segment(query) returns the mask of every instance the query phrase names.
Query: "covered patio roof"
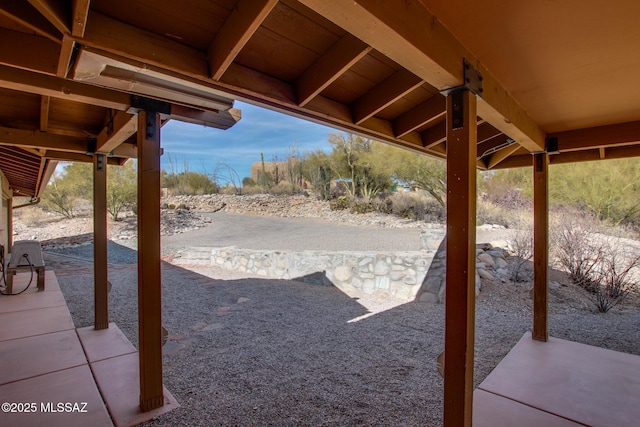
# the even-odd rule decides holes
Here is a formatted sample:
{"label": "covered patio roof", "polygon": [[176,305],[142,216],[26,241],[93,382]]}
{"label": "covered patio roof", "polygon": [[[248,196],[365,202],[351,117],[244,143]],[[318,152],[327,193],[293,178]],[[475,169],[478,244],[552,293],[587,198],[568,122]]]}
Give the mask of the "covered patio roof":
{"label": "covered patio roof", "polygon": [[[33,0],[2,2],[0,14],[0,166],[15,195],[39,196],[57,160],[94,161],[97,206],[96,245],[96,292],[103,318],[95,323],[106,327],[106,210],[101,204],[106,198],[105,161],[118,164],[138,156],[143,173],[139,174],[140,212],[140,278],[141,322],[151,319],[141,331],[141,377],[155,390],[161,389],[159,289],[159,199],[160,125],[170,118],[226,129],[241,118],[232,101],[237,99],[448,160],[448,202],[457,209],[448,211],[447,266],[447,325],[445,369],[445,425],[470,425],[473,367],[473,269],[475,245],[475,171],[534,165],[535,253],[535,293],[534,339],[546,340],[547,246],[548,239],[547,164],[640,156],[640,80],[632,78],[640,65],[639,3],[634,0],[585,0],[513,2],[482,0],[470,3],[460,0],[191,0],[177,3],[166,0]],[[148,409],[161,403],[161,396],[143,392],[142,405]]]}
{"label": "covered patio roof", "polygon": [[[88,151],[85,140],[98,137],[108,123],[117,123],[124,128],[118,139],[96,149],[108,152],[116,163],[132,156],[128,138],[135,130],[125,114],[132,106],[125,93],[135,93],[187,107],[176,116],[227,128],[236,120],[215,100],[241,99],[439,157],[446,157],[445,98],[441,92],[465,84],[464,58],[481,76],[478,86],[478,168],[483,169],[530,165],[530,152],[550,151],[550,163],[624,157],[640,155],[638,81],[630,77],[639,65],[640,28],[635,23],[640,7],[636,1],[605,2],[600,0],[509,4],[496,0],[469,3],[461,1],[403,1],[249,0],[191,1],[176,9],[172,2],[77,0],[65,5],[46,0],[31,0],[27,3],[11,1],[0,7],[0,87],[0,144],[13,144],[25,135],[17,130],[32,132],[27,148],[42,159],[81,159]],[[558,138],[549,151],[545,145],[546,136]]]}

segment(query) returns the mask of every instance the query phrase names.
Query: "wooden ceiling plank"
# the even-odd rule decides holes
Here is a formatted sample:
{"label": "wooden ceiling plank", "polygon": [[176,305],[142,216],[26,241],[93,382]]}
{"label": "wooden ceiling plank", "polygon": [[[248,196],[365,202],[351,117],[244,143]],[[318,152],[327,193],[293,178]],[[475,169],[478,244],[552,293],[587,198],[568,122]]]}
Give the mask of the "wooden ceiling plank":
{"label": "wooden ceiling plank", "polygon": [[43,156],[43,152],[38,149],[31,148],[27,148],[23,147],[22,149],[25,151],[26,151],[39,157],[41,157]]}
{"label": "wooden ceiling plank", "polygon": [[9,2],[4,2],[0,7],[0,15],[3,15],[31,30],[35,33],[48,39],[56,43],[60,43],[60,32],[46,19],[40,13],[34,13],[33,7],[29,5],[29,3],[21,1],[13,1]]}
{"label": "wooden ceiling plank", "polygon": [[102,50],[109,53],[144,62],[141,66],[152,65],[192,77],[203,79],[208,79],[209,75],[206,54],[196,49],[187,46],[176,41],[119,21],[90,9],[84,37],[74,39],[80,44]]}
{"label": "wooden ceiling plank", "polygon": [[40,131],[47,132],[48,128],[49,117],[50,97],[48,96],[41,96],[40,117]]}
{"label": "wooden ceiling plank", "polygon": [[478,136],[477,140],[479,145],[484,143],[492,139],[497,136],[502,134],[502,132],[494,127],[490,123],[484,122],[486,123],[479,124],[477,132],[478,132]]}
{"label": "wooden ceiling plank", "polygon": [[[12,151],[8,153],[7,147],[3,145],[2,154],[3,160],[9,159],[17,164],[21,168],[31,168],[35,166],[37,168],[39,165],[42,154],[34,149],[22,147],[20,148],[21,152]],[[29,156],[30,153],[33,156]]]}
{"label": "wooden ceiling plank", "polygon": [[421,132],[422,136],[422,143],[425,148],[430,149],[440,144],[446,140],[446,121],[442,121],[437,123],[433,126]]}
{"label": "wooden ceiling plank", "polygon": [[111,117],[108,124],[100,133],[97,138],[96,151],[98,153],[104,153],[108,154],[137,132],[137,128],[138,124],[137,115],[120,111]]}
{"label": "wooden ceiling plank", "polygon": [[50,39],[39,36],[0,28],[0,64],[5,64],[14,67],[31,70],[46,74],[53,75],[56,73],[60,49],[60,43],[52,42]]}
{"label": "wooden ceiling plank", "polygon": [[299,77],[296,83],[299,106],[305,106],[311,99],[319,94],[362,58],[371,51],[371,47],[349,34],[346,34]]}
{"label": "wooden ceiling plank", "polygon": [[73,10],[71,34],[76,37],[83,37],[85,31],[88,18],[89,7],[90,5],[90,0],[73,0]]}
{"label": "wooden ceiling plank", "polygon": [[595,127],[550,134],[549,137],[554,137],[558,138],[558,148],[561,153],[565,152],[581,150],[593,148],[632,145],[640,143],[640,121],[629,122]]}
{"label": "wooden ceiling plank", "polygon": [[505,147],[495,152],[488,160],[487,165],[488,169],[492,169],[521,148],[519,144],[513,142],[513,144]]}
{"label": "wooden ceiling plank", "polygon": [[65,34],[63,37],[56,72],[57,77],[65,78],[68,73],[75,42],[72,38]]}
{"label": "wooden ceiling plank", "polygon": [[78,152],[82,153],[87,152],[88,143],[87,138],[70,137],[45,133],[38,131],[31,131],[4,127],[0,127],[0,145],[9,145],[21,147],[55,149],[63,151]]}
{"label": "wooden ceiling plank", "polygon": [[71,27],[70,22],[71,15],[70,11],[65,10],[65,3],[57,0],[29,0],[29,2],[34,7],[52,24],[62,33],[71,33]]}
{"label": "wooden ceiling plank", "polygon": [[130,105],[130,95],[123,93],[81,83],[35,73],[27,71],[0,65],[0,86],[10,89],[31,93],[88,104],[121,110],[127,110]]}
{"label": "wooden ceiling plank", "polygon": [[238,64],[233,63],[229,66],[228,70],[220,80],[220,83],[225,83],[236,88],[241,88],[245,94],[253,95],[272,106],[276,107],[280,104],[297,105],[297,98],[294,90],[292,86],[279,80]]}
{"label": "wooden ceiling plank", "polygon": [[219,80],[242,49],[269,14],[278,2],[278,0],[240,0],[231,13],[210,45],[208,51],[209,64],[211,69],[211,78],[215,80]]}
{"label": "wooden ceiling plank", "polygon": [[462,85],[464,81],[463,70],[463,59],[466,59],[482,73],[484,93],[478,100],[478,114],[506,134],[510,136],[532,152],[544,151],[545,134],[540,128],[486,68],[479,64],[479,60],[461,44],[449,30],[417,0],[406,0],[402,2],[384,2],[376,0],[361,0],[357,2],[346,2],[342,0],[301,0],[299,1],[322,16],[338,25],[441,91]]}
{"label": "wooden ceiling plank", "polygon": [[422,79],[414,75],[412,72],[402,69],[394,74],[379,85],[355,101],[352,107],[354,117],[356,124],[360,124],[404,96],[424,83]]}
{"label": "wooden ceiling plank", "polygon": [[446,111],[446,98],[438,94],[429,98],[420,104],[393,120],[394,130],[396,137],[401,137],[421,127],[426,126],[436,121],[444,118]]}

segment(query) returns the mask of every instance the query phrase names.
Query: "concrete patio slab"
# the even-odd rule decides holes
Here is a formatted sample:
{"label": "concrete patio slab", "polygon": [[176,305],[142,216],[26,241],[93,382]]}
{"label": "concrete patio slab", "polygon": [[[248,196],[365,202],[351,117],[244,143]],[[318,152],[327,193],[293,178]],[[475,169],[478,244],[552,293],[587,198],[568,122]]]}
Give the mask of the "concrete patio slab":
{"label": "concrete patio slab", "polygon": [[618,426],[637,426],[640,416],[640,357],[623,353],[554,338],[550,338],[548,342],[534,341],[528,331],[478,388],[480,389],[585,425],[597,427]]}

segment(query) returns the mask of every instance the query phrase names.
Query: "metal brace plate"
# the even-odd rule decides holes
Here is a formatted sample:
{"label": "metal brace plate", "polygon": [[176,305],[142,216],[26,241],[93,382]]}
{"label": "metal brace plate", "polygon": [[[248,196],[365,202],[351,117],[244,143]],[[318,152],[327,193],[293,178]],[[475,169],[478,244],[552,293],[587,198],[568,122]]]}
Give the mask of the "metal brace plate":
{"label": "metal brace plate", "polygon": [[465,81],[464,86],[472,92],[478,96],[482,96],[483,90],[482,84],[483,78],[480,72],[473,67],[469,61],[465,58],[463,61],[464,69],[464,79]]}
{"label": "metal brace plate", "polygon": [[128,113],[136,113],[141,110],[160,113],[161,114],[171,114],[171,104],[167,102],[157,100],[136,95],[131,95],[131,107]]}

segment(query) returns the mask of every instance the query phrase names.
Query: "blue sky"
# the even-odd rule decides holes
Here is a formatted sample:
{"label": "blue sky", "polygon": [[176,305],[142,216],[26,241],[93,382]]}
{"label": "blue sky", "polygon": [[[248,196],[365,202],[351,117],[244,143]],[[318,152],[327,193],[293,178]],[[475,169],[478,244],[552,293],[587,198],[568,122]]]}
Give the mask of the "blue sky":
{"label": "blue sky", "polygon": [[[231,128],[225,131],[172,120],[163,127],[161,136],[164,153],[162,157],[162,167],[170,172],[171,162],[176,171],[182,171],[185,159],[191,171],[212,173],[217,163],[222,162],[234,169],[240,179],[250,175],[250,167],[253,162],[260,161],[260,152],[264,154],[265,161],[271,161],[275,155],[281,159],[286,156],[291,146],[295,145],[301,154],[319,149],[330,152],[330,146],[327,141],[329,133],[338,131],[328,127],[236,101],[234,106],[242,110],[242,119]],[[226,175],[228,171],[224,170],[221,174]]]}

